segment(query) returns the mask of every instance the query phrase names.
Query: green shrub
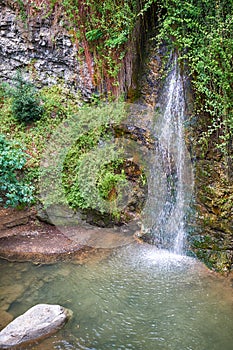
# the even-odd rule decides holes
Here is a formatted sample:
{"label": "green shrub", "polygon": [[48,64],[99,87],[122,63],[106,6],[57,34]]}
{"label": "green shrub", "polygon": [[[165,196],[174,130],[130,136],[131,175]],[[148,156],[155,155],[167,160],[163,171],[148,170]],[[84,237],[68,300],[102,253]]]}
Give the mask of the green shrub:
{"label": "green shrub", "polygon": [[31,82],[25,81],[20,73],[18,73],[15,79],[16,83],[15,87],[10,89],[9,92],[12,97],[12,112],[14,117],[19,121],[25,123],[29,123],[40,119],[43,113],[44,109],[41,100],[35,87]]}
{"label": "green shrub", "polygon": [[7,207],[11,206],[15,207],[21,204],[25,205],[30,204],[33,200],[33,187],[23,181],[22,172],[27,160],[26,154],[23,151],[18,143],[8,140],[0,133],[0,201]]}

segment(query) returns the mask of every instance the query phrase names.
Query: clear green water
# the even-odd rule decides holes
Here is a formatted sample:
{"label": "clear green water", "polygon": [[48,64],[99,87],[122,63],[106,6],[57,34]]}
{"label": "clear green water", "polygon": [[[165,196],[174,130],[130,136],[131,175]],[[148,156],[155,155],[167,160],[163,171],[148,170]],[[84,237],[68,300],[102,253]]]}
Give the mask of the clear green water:
{"label": "clear green water", "polygon": [[36,266],[28,263],[12,263],[1,261],[0,267],[1,293],[0,301],[4,299],[4,289],[9,295],[9,285],[13,288],[18,285],[23,286],[17,300],[11,303],[8,310],[14,317],[19,315],[37,303],[57,303],[73,310],[74,315],[67,325],[55,335],[29,349],[68,349],[103,350],[111,349],[128,350],[233,350],[233,306],[232,293],[233,289],[224,284],[224,280],[211,273],[193,258],[171,255],[165,252],[159,252],[152,246],[132,244],[116,250],[101,259],[94,259],[83,265],[68,263]]}

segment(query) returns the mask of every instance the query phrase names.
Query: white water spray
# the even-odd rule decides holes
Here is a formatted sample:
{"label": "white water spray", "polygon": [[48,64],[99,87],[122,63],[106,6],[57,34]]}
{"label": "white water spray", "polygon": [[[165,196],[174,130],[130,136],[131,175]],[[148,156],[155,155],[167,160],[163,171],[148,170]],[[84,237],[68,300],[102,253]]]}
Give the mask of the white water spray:
{"label": "white water spray", "polygon": [[160,137],[160,141],[165,147],[171,159],[169,160],[174,162],[176,169],[176,189],[175,202],[172,207],[166,226],[166,233],[171,237],[172,244],[170,249],[177,254],[182,254],[184,250],[185,238],[186,234],[185,229],[185,217],[188,205],[192,188],[192,170],[189,153],[186,148],[185,141],[185,132],[184,128],[185,118],[185,94],[183,81],[177,61],[175,56],[173,68],[167,78],[167,82],[165,85],[165,90],[163,96],[164,100],[162,104],[166,107],[161,115],[161,121],[160,128],[161,132]]}
{"label": "white water spray", "polygon": [[[145,218],[146,216],[145,224],[146,230],[150,232],[151,241],[161,249],[166,249],[175,254],[183,254],[185,247],[185,218],[192,191],[193,178],[190,157],[185,145],[185,132],[184,127],[186,106],[185,105],[185,93],[183,83],[183,79],[176,58],[175,58],[170,72],[167,77],[163,90],[159,99],[159,112],[156,118],[154,131],[159,140],[159,156],[163,165],[163,175],[161,169],[158,173],[158,166],[151,166],[151,178],[153,183],[149,186],[156,191],[150,193]],[[158,205],[162,201],[163,205],[162,209],[158,211]],[[166,181],[160,181],[165,175]],[[155,158],[154,163],[158,162]]]}

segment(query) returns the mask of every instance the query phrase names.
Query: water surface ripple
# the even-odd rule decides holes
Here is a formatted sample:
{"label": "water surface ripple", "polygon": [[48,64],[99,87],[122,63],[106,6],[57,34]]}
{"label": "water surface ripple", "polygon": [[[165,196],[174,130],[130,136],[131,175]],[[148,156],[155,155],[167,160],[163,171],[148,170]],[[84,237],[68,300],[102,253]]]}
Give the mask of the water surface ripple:
{"label": "water surface ripple", "polygon": [[233,338],[232,334],[233,326],[233,316],[232,289],[224,285],[223,280],[207,270],[202,264],[191,258],[158,250],[153,246],[133,244],[117,249],[100,260],[95,260],[83,265],[62,263],[54,265],[45,265],[37,266],[26,263],[16,264],[2,261],[0,265],[1,279],[1,300],[4,300],[4,287],[9,295],[9,286],[23,285],[23,292],[9,306],[8,312],[17,316],[36,303],[58,303],[72,309],[74,313],[73,319],[60,331],[55,335],[39,344],[32,347],[32,349],[74,349],[97,350],[119,349],[126,350],[153,350],[157,349],[166,350],[232,350]]}

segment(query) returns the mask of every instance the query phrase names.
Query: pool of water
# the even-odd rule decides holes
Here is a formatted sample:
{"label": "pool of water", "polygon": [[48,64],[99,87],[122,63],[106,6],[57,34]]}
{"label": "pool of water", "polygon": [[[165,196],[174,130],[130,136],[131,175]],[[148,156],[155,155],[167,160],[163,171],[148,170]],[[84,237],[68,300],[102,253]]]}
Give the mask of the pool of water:
{"label": "pool of water", "polygon": [[112,349],[123,350],[222,350],[233,350],[233,306],[232,293],[233,289],[225,284],[223,279],[208,271],[203,265],[192,258],[171,254],[165,251],[159,251],[148,245],[139,245],[134,243],[124,247],[116,249],[98,259],[91,260],[85,264],[69,263],[62,263],[51,265],[35,265],[28,263],[11,263],[4,261],[0,261],[0,308],[7,311],[15,317],[21,314],[36,303],[50,303],[63,305],[73,311],[73,317],[61,331],[31,348],[36,350],[63,349],[108,350]]}

